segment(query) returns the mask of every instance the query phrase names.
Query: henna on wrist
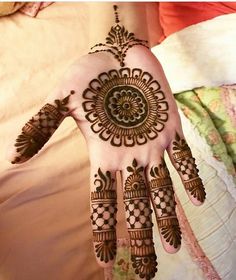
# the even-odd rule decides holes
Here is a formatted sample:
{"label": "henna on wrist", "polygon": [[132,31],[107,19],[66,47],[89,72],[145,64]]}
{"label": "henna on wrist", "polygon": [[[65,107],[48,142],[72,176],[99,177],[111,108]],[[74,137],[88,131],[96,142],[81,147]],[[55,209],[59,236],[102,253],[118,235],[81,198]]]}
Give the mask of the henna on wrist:
{"label": "henna on wrist", "polygon": [[141,45],[148,48],[148,44],[147,46],[148,41],[144,40],[137,39],[134,34],[127,31],[124,26],[120,25],[120,22],[118,12],[117,13],[118,8],[115,4],[113,7],[115,15],[115,21],[116,25],[112,26],[107,38],[106,39],[106,43],[99,43],[92,47],[91,46],[91,50],[95,50],[88,53],[90,54],[100,52],[107,52],[113,55],[115,59],[119,62],[121,67],[124,67],[125,65],[124,61],[126,56],[127,51],[131,48],[136,45]]}

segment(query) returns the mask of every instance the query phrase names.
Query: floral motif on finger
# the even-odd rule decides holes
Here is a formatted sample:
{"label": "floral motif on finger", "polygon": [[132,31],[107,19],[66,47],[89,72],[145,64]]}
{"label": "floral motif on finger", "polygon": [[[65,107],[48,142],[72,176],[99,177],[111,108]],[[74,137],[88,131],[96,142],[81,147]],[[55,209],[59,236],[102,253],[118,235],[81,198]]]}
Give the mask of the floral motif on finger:
{"label": "floral motif on finger", "polygon": [[83,93],[84,101],[82,105],[86,114],[85,117],[91,124],[91,128],[93,132],[99,135],[100,139],[111,142],[109,143],[114,146],[132,146],[145,144],[148,140],[152,140],[158,137],[159,133],[163,130],[168,119],[168,111],[169,107],[164,94],[159,83],[149,73],[137,68],[132,69],[128,68],[123,68],[119,70],[112,70],[107,73],[100,74],[97,79],[91,81],[88,88]]}
{"label": "floral motif on finger", "polygon": [[132,265],[136,274],[138,274],[140,278],[143,278],[148,280],[153,278],[157,270],[157,258],[155,252],[153,240],[152,228],[153,224],[151,218],[152,212],[147,188],[145,183],[144,174],[144,169],[142,166],[138,167],[137,161],[134,159],[131,166],[127,166],[127,170],[130,174],[127,178],[125,182],[124,193],[124,201],[128,231],[130,237],[131,251],[131,257]]}
{"label": "floral motif on finger", "polygon": [[161,234],[167,243],[177,249],[181,244],[181,232],[176,214],[175,209],[176,204],[174,196],[174,191],[172,183],[169,172],[165,163],[164,159],[162,157],[160,165],[152,166],[150,173],[151,179],[149,183],[151,196],[153,201],[155,211],[157,218],[157,223]]}
{"label": "floral motif on finger", "polygon": [[202,181],[198,174],[199,171],[195,163],[195,159],[192,155],[191,151],[188,145],[185,140],[178,135],[178,133],[176,133],[175,139],[173,142],[173,158],[175,162],[177,171],[179,172],[181,176],[184,183],[185,189],[190,192],[190,194],[200,202],[204,202],[206,195],[205,189],[203,185]]}
{"label": "floral motif on finger", "polygon": [[94,183],[96,190],[91,193],[91,218],[93,233],[93,239],[95,251],[97,259],[101,262],[107,263],[115,259],[116,253],[116,232],[115,228],[117,221],[116,222],[117,204],[117,198],[116,191],[114,188],[114,184],[115,180],[112,176],[110,171],[103,173],[99,167],[97,174],[94,175]]}
{"label": "floral motif on finger", "polygon": [[70,94],[61,100],[58,99],[54,100],[54,105],[48,103],[41,108],[39,112],[28,121],[24,126],[21,133],[17,138],[15,143],[16,151],[18,154],[12,162],[14,164],[23,162],[28,159],[34,156],[44,145],[49,139],[55,131],[59,126],[62,121],[65,117],[65,115],[69,110],[68,105],[70,97],[76,92],[73,90],[71,90]]}

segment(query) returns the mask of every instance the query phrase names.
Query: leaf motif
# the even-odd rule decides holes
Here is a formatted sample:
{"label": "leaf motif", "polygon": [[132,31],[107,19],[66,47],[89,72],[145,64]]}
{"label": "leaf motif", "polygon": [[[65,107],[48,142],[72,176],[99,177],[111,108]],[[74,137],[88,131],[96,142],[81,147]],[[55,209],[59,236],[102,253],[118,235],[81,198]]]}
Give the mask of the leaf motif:
{"label": "leaf motif", "polygon": [[155,167],[154,170],[156,177],[159,176],[158,167]]}
{"label": "leaf motif", "polygon": [[128,173],[129,172],[133,172],[133,168],[129,166],[127,168]]}
{"label": "leaf motif", "polygon": [[104,181],[106,187],[107,183],[107,179],[103,173],[102,172],[100,168],[98,170],[98,174],[103,181]]}
{"label": "leaf motif", "polygon": [[173,146],[178,146],[178,143],[175,141],[173,141]]}
{"label": "leaf motif", "polygon": [[136,170],[136,173],[139,173],[143,171],[144,169],[142,166],[140,167]]}
{"label": "leaf motif", "polygon": [[178,142],[180,139],[180,137],[178,133],[176,132],[175,140],[176,139]]}
{"label": "leaf motif", "polygon": [[153,166],[150,171],[150,175],[153,177],[155,177],[154,171],[153,170]]}
{"label": "leaf motif", "polygon": [[132,163],[132,165],[135,169],[137,166],[137,162],[135,158]]}
{"label": "leaf motif", "polygon": [[68,104],[68,103],[70,96],[69,94],[68,96],[63,99],[61,103],[64,105]]}

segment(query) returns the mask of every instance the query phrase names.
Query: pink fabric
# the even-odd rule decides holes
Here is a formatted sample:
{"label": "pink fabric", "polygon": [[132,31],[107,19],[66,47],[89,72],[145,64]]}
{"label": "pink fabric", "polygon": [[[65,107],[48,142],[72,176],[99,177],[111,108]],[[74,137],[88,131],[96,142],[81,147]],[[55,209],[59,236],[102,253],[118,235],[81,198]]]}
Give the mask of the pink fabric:
{"label": "pink fabric", "polygon": [[177,196],[175,196],[176,201],[177,205],[176,208],[181,229],[183,234],[183,238],[187,247],[192,258],[198,265],[202,270],[205,276],[205,279],[210,280],[221,280],[220,276],[218,274],[214,268],[212,264],[208,258],[205,254],[198,242],[193,232],[185,214],[185,213]]}
{"label": "pink fabric", "polygon": [[36,17],[39,11],[47,7],[53,3],[54,2],[28,2],[30,3],[26,3],[20,10],[20,12],[21,12],[27,15],[32,17]]}
{"label": "pink fabric", "polygon": [[235,95],[236,89],[236,84],[232,85],[224,86],[222,88],[221,96],[224,103],[226,107],[226,109],[233,125],[236,127],[236,110],[235,101],[236,99]]}

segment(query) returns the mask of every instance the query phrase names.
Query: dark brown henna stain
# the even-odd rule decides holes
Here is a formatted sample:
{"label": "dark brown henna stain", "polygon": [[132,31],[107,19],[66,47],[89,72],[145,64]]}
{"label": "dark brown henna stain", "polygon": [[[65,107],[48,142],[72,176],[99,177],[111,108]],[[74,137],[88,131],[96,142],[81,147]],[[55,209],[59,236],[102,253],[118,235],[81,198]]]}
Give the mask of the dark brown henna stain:
{"label": "dark brown henna stain", "polygon": [[36,154],[44,145],[49,139],[58,127],[64,118],[65,114],[69,110],[67,106],[71,95],[75,92],[72,90],[68,96],[61,100],[54,100],[55,105],[47,104],[33,117],[28,121],[22,129],[22,133],[17,137],[15,145],[17,153],[20,154],[11,163],[19,163],[23,160],[24,161],[30,158]]}
{"label": "dark brown henna stain", "polygon": [[95,51],[89,52],[89,54],[93,53],[102,52],[106,52],[111,53],[120,64],[121,67],[124,67],[125,65],[124,61],[126,56],[127,51],[131,48],[136,45],[141,45],[148,48],[147,43],[149,42],[145,40],[136,39],[134,34],[127,31],[124,26],[120,25],[120,22],[117,10],[119,8],[115,5],[112,7],[114,8],[115,16],[115,21],[116,25],[112,26],[107,38],[106,37],[106,42],[105,44],[101,43],[97,44],[90,49],[92,50],[96,49]]}
{"label": "dark brown henna stain", "polygon": [[189,191],[191,195],[199,201],[204,202],[206,195],[205,189],[203,185],[202,181],[198,174],[198,170],[193,157],[190,149],[188,145],[185,140],[186,139],[181,139],[177,132],[176,134],[175,141],[173,141],[173,157],[177,167],[178,172],[181,174],[183,179],[185,188]]}
{"label": "dark brown henna stain", "polygon": [[156,257],[153,240],[152,229],[153,224],[151,219],[151,215],[152,211],[150,205],[148,193],[144,179],[144,173],[143,175],[144,168],[137,165],[137,161],[134,159],[131,166],[127,166],[127,171],[131,173],[128,177],[125,182],[124,195],[124,201],[127,220],[128,232],[130,237],[131,247],[131,259],[135,272],[141,278],[148,280],[153,278],[157,270],[157,264]]}
{"label": "dark brown henna stain", "polygon": [[154,207],[161,212],[161,216],[157,215],[157,221],[161,234],[168,243],[175,248],[178,248],[181,244],[181,232],[175,210],[176,203],[174,197],[174,191],[172,183],[169,172],[163,158],[162,157],[161,164],[152,167],[150,173],[152,179],[149,183],[152,199],[154,203]]}
{"label": "dark brown henna stain", "polygon": [[127,146],[141,145],[145,144],[148,140],[152,140],[158,137],[158,133],[162,131],[168,119],[168,104],[162,91],[160,85],[148,72],[144,72],[140,69],[123,68],[119,70],[112,70],[107,73],[101,73],[98,78],[91,81],[88,88],[82,93],[85,100],[82,105],[86,113],[85,118],[92,123],[91,128],[94,133],[98,133],[100,138],[105,141],[110,141],[111,145],[116,146]]}
{"label": "dark brown henna stain", "polygon": [[99,167],[97,175],[96,173],[94,183],[96,187],[96,191],[91,193],[91,208],[92,212],[91,217],[93,232],[93,238],[95,245],[95,250],[97,258],[102,262],[106,263],[114,259],[116,255],[116,235],[115,226],[117,222],[116,220],[117,206],[116,197],[117,199],[116,192],[113,186],[115,181],[112,177],[110,172],[108,171],[104,174]]}

